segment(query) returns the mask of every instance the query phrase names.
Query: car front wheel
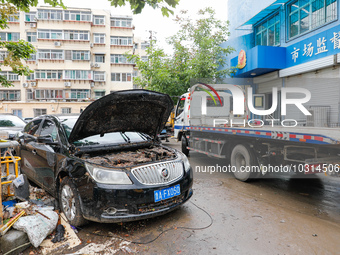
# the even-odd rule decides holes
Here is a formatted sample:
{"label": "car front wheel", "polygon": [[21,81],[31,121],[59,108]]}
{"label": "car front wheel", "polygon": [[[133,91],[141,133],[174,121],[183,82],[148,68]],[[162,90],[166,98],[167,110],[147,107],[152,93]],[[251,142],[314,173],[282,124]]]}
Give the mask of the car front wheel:
{"label": "car front wheel", "polygon": [[60,207],[62,211],[65,215],[70,224],[77,227],[81,226],[87,223],[87,220],[84,219],[81,210],[80,202],[77,189],[76,188],[72,181],[67,177],[65,177],[62,181],[60,186],[59,193],[59,197]]}

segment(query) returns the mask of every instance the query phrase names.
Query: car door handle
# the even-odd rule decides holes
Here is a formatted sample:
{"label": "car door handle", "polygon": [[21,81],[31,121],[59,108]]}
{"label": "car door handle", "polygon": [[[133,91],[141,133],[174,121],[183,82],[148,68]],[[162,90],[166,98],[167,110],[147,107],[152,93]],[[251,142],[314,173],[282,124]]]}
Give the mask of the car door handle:
{"label": "car door handle", "polygon": [[37,153],[37,151],[36,150],[32,150],[33,155],[36,155]]}

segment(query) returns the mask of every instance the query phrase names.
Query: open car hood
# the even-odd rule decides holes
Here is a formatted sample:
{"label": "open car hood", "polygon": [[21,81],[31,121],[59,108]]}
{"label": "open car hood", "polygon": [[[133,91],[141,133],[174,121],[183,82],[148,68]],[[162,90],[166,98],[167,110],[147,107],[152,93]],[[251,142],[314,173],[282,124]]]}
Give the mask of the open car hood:
{"label": "open car hood", "polygon": [[164,127],[167,120],[173,107],[173,103],[171,98],[168,95],[148,90],[126,90],[112,93],[97,100],[92,103],[82,112],[73,128],[69,137],[69,142],[73,142],[93,135],[104,135],[105,133],[116,132],[125,132],[130,131],[141,132],[150,135],[154,140]]}

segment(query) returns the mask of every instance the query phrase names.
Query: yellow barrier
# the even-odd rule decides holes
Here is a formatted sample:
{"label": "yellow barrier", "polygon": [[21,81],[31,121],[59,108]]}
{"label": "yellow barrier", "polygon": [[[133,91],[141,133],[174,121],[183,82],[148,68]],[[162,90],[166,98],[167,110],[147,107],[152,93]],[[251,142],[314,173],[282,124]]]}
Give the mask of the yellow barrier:
{"label": "yellow barrier", "polygon": [[[20,157],[16,156],[4,156],[6,157],[1,157],[1,178],[2,180],[2,177],[8,177],[10,174],[10,163],[14,163],[14,169],[16,179],[18,176],[18,163],[21,159]],[[9,184],[7,188],[8,190],[7,196],[12,196],[15,194],[11,193],[10,192],[10,187]],[[1,181],[1,186],[3,185],[12,183],[12,181],[5,181],[3,182]],[[5,165],[6,176],[3,176],[2,174],[3,165]]]}

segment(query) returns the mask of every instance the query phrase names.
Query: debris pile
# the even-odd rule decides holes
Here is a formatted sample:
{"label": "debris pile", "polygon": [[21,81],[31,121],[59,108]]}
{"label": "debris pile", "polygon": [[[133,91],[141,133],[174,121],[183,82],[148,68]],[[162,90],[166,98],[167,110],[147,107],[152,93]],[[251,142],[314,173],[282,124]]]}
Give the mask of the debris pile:
{"label": "debris pile", "polygon": [[88,154],[83,155],[82,158],[92,163],[100,165],[104,167],[126,167],[133,166],[139,164],[174,158],[176,157],[176,154],[172,151],[162,147],[153,147],[149,148],[139,149],[135,151],[125,151],[117,153],[111,153],[103,155],[97,156],[92,157]]}
{"label": "debris pile", "polygon": [[[2,216],[3,224],[0,228],[1,241],[8,243],[12,241],[12,244],[2,248],[2,253],[18,254],[31,245],[36,248],[41,246],[41,252],[47,254],[54,249],[56,249],[60,246],[72,247],[80,244],[80,241],[69,224],[60,218],[64,217],[58,213],[56,200],[49,195],[42,189],[30,186],[25,176],[21,175],[15,179],[11,185],[15,195],[13,196],[2,196],[3,201],[2,204]],[[17,188],[27,186],[27,190],[19,192],[21,196],[17,197]],[[22,234],[27,237],[22,238]],[[27,243],[21,243],[22,240]],[[19,248],[23,245],[23,249]]]}

